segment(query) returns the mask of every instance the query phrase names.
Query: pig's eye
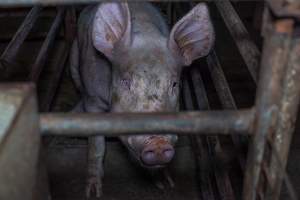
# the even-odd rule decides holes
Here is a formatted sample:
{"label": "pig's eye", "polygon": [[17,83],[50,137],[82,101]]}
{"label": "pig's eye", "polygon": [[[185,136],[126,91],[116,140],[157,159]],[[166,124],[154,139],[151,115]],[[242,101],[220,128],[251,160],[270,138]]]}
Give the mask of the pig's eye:
{"label": "pig's eye", "polygon": [[130,90],[131,84],[131,80],[129,79],[122,79],[121,82],[121,86],[129,90]]}
{"label": "pig's eye", "polygon": [[178,82],[172,82],[172,85],[171,90],[172,94],[175,94],[179,85],[178,86]]}

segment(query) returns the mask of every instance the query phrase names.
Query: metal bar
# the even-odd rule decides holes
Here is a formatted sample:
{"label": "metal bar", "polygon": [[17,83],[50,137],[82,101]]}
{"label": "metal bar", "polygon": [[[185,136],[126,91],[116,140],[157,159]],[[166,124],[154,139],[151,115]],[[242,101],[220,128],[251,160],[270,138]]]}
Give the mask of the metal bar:
{"label": "metal bar", "polygon": [[258,77],[257,76],[259,65],[260,56],[260,52],[255,44],[251,39],[249,34],[235,10],[231,4],[229,0],[214,0],[215,3],[219,11],[223,18],[226,25],[232,36],[241,54],[254,81],[256,82]]}
{"label": "metal bar", "polygon": [[[39,32],[31,35],[29,34],[26,39],[26,41],[37,41],[44,40],[46,37],[48,33],[49,32]],[[3,43],[11,41],[11,39],[13,36],[12,34],[6,33],[2,32],[4,33],[1,33],[0,38],[0,42],[4,42]],[[58,38],[62,38],[63,36],[60,32],[58,35]]]}
{"label": "metal bar", "polygon": [[13,60],[15,57],[20,47],[23,43],[25,39],[29,33],[40,15],[42,8],[43,7],[36,6],[34,7],[33,7],[27,15],[23,22],[15,34],[11,41],[8,45],[4,51],[1,56],[1,59],[8,60]]}
{"label": "metal bar", "polygon": [[76,31],[75,29],[76,25],[76,21],[75,8],[71,7],[66,10],[66,14],[64,22],[64,26],[65,26],[64,30],[65,42],[61,48],[59,50],[61,53],[56,61],[53,66],[55,68],[54,72],[55,71],[50,78],[51,83],[47,89],[46,94],[41,98],[40,109],[42,112],[46,112],[51,110],[51,106],[53,101],[64,70],[73,40],[75,36]]}
{"label": "metal bar", "polygon": [[46,112],[51,110],[51,106],[52,104],[58,88],[59,84],[65,68],[70,49],[70,44],[68,43],[64,43],[60,50],[61,52],[53,66],[55,69],[55,73],[52,73],[49,81],[52,84],[49,84],[44,96],[42,98],[41,96],[40,105],[40,109],[42,112]]}
{"label": "metal bar", "polygon": [[[237,110],[237,107],[226,79],[215,51],[212,51],[207,58],[207,62],[210,73],[218,95],[221,102],[222,106],[224,109],[228,109]],[[237,135],[232,135],[232,140],[237,152],[238,156],[239,163],[242,170],[243,172],[245,169],[245,165],[246,165],[244,145],[247,145],[248,142],[246,137],[241,138],[241,136]]]}
{"label": "metal bar", "polygon": [[30,11],[19,28],[10,42],[2,54],[0,59],[2,63],[4,62],[9,64],[1,64],[0,67],[1,78],[6,78],[10,76],[11,71],[9,63],[13,63],[13,61],[15,58],[21,46],[33,27],[41,13],[42,7],[36,6],[30,10]]}
{"label": "metal bar", "polygon": [[[202,199],[214,200],[218,197],[214,194],[212,178],[213,176],[212,171],[211,162],[209,162],[209,153],[207,149],[203,144],[204,141],[202,140],[204,137],[192,135],[190,136],[189,137],[191,142],[191,146],[196,160],[196,165],[200,183],[200,188]],[[191,90],[189,86],[187,76],[184,76],[183,83],[183,89],[182,91],[184,99],[184,105],[186,110],[194,110],[193,102],[191,96]],[[199,99],[201,103],[201,106],[206,104],[204,103],[209,101],[205,97],[207,96],[202,95],[203,98]],[[203,85],[199,84],[199,87],[194,89],[201,90],[202,92]],[[199,109],[204,109],[205,107],[204,106]],[[198,94],[196,98],[199,98]]]}
{"label": "metal bar", "polygon": [[255,120],[256,128],[254,137],[248,153],[247,167],[246,168],[243,192],[243,200],[254,200],[256,196],[256,192],[261,169],[265,145],[267,136],[271,134],[275,131],[279,108],[279,101],[282,95],[282,84],[285,66],[288,56],[291,39],[292,26],[290,28],[290,22],[285,20],[279,20],[274,23],[274,30],[265,39],[263,55],[261,66],[259,85],[257,90],[256,109],[257,115]]}
{"label": "metal bar", "polygon": [[[279,178],[283,179],[291,199],[294,200],[295,200],[299,199],[295,189],[290,179],[288,174],[286,172],[285,167],[284,167],[282,162],[280,158],[280,154],[277,150],[277,148],[274,143],[272,138],[270,137],[269,136],[267,141],[268,143],[272,149],[274,157],[274,161],[275,161],[279,171],[281,173],[281,177]],[[270,198],[271,200],[275,196],[276,198],[276,195],[280,195],[280,191],[279,191],[275,193],[275,195],[271,193],[272,196]],[[282,180],[280,180],[280,184],[281,182]]]}
{"label": "metal bar", "polygon": [[[220,154],[220,157],[223,157],[223,151],[218,137],[216,136],[206,136],[206,145],[208,148],[209,155],[208,156],[209,159],[212,164],[214,175],[214,177],[216,181],[219,194],[220,198],[226,200],[234,200],[235,198],[233,191],[233,190],[229,176],[226,170],[218,165],[217,154]],[[193,81],[194,87],[197,88],[195,91],[198,101],[198,105],[200,105],[206,110],[210,110],[210,107],[207,96],[202,79],[200,72],[197,69],[193,68],[190,73]],[[200,136],[196,136],[194,137],[198,137]]]}
{"label": "metal bar", "polygon": [[190,136],[191,138],[191,145],[193,149],[193,152],[195,156],[197,171],[200,183],[201,199],[214,200],[216,199],[213,192],[212,180],[210,176],[211,172],[211,168],[209,167],[208,158],[208,154],[207,150],[204,149],[201,138],[196,136]]}
{"label": "metal bar", "polygon": [[[221,67],[220,63],[216,54],[215,51],[212,51],[207,58],[208,67],[210,72],[217,92],[222,105],[224,109],[230,109],[237,110],[237,107],[229,86],[224,73]],[[231,135],[234,146],[238,155],[239,164],[243,172],[244,170],[245,172],[246,164],[246,148],[248,144],[248,138],[247,136],[237,135]],[[268,170],[264,164],[263,169],[263,171],[267,178],[268,182],[270,181],[270,174]],[[259,195],[262,196],[261,191],[259,191]]]}
{"label": "metal bar", "polygon": [[37,106],[35,97],[34,88],[32,85],[10,84],[0,84],[0,111],[1,109],[0,133],[0,199],[19,200],[32,200],[35,190],[34,190],[36,179],[37,171],[36,171],[40,141]]}
{"label": "metal bar", "polygon": [[298,0],[265,0],[268,2],[269,6],[272,10],[275,15],[279,17],[290,17],[297,18],[299,21],[300,17],[300,4]]}
{"label": "metal bar", "polygon": [[69,113],[47,114],[41,114],[40,123],[41,131],[43,135],[54,135],[77,136],[90,136],[97,135],[114,136],[136,134],[145,134],[153,132],[166,133],[171,133],[184,135],[191,134],[220,134],[231,134],[235,133],[244,134],[248,134],[248,130],[250,130],[253,122],[253,111],[248,109],[249,110],[231,111],[218,111],[196,112],[164,113],[103,113],[99,114],[89,113]]}
{"label": "metal bar", "polygon": [[77,24],[76,19],[76,11],[74,7],[73,6],[69,8],[68,8],[66,12],[65,20],[65,24],[64,29],[66,42],[67,40],[71,45],[76,35],[76,28]]}
{"label": "metal bar", "polygon": [[0,3],[0,7],[6,8],[9,7],[23,7],[33,5],[42,5],[44,6],[57,5],[55,6],[60,5],[82,4],[91,3],[99,3],[104,1],[102,0],[13,0],[15,1],[7,0],[1,0]]}
{"label": "metal bar", "polygon": [[[5,9],[0,9],[0,18],[14,18],[19,17],[23,18],[26,17],[26,16],[30,10],[31,9],[25,8],[13,8],[11,9],[7,8],[3,8]],[[55,10],[49,10],[45,9],[40,15],[40,17],[55,17],[56,13]]]}
{"label": "metal bar", "polygon": [[[237,107],[229,86],[224,73],[221,67],[220,63],[216,54],[213,50],[207,58],[207,61],[212,78],[213,81],[220,100],[222,105],[224,109],[230,109],[237,110]],[[246,165],[246,145],[248,145],[248,139],[250,139],[246,136],[238,135],[231,135],[233,143],[236,149],[238,156],[239,163],[242,170],[243,171],[245,171]],[[268,169],[263,164],[263,171],[267,178],[267,180],[270,184],[270,173]]]}
{"label": "metal bar", "polygon": [[57,34],[64,18],[65,12],[65,8],[59,8],[58,11],[57,15],[50,29],[37,57],[34,64],[33,65],[30,73],[28,77],[28,80],[35,82],[37,82],[39,78],[41,72],[45,64],[47,57],[49,53],[49,50],[53,47],[55,40]]}
{"label": "metal bar", "polygon": [[[42,5],[46,6],[53,5],[67,5],[84,4],[88,4],[105,2],[109,2],[109,0],[13,0],[15,1],[7,0],[1,0],[0,3],[0,8],[3,7],[3,8],[14,7],[23,7],[33,5]],[[176,0],[168,0],[168,2],[179,2]],[[147,0],[139,0],[136,2],[140,2],[145,1]],[[185,2],[187,1],[185,0],[179,0],[180,1]],[[135,0],[129,0],[129,2],[132,1],[137,1]],[[164,1],[166,2],[166,0],[161,0]],[[210,1],[208,0],[207,0],[205,1]]]}
{"label": "metal bar", "polygon": [[[300,56],[300,38],[299,37],[292,39],[292,46],[287,67],[287,69],[283,85],[284,89],[279,115],[279,121],[276,130],[276,132],[273,138],[274,145],[276,149],[279,154],[279,161],[282,166],[284,171],[287,163],[287,162],[290,145],[292,137],[295,127],[296,120],[300,97]],[[270,168],[272,183],[274,180],[274,185],[272,185],[273,191],[271,199],[275,200],[279,199],[281,188],[281,184],[283,176],[283,172],[278,169],[278,165],[274,156],[273,155],[271,162],[271,170]]]}

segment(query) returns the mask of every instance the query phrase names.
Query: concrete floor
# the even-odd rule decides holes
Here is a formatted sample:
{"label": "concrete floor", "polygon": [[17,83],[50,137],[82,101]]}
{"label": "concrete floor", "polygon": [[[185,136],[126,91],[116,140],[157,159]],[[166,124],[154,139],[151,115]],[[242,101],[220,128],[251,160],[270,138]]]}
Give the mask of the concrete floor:
{"label": "concrete floor", "polygon": [[[103,195],[101,199],[111,200],[120,199],[137,200],[141,199],[150,200],[168,199],[179,200],[187,199],[194,200],[199,199],[199,189],[197,185],[196,170],[193,155],[189,146],[187,138],[178,143],[176,157],[171,165],[170,170],[175,183],[175,188],[167,188],[163,191],[155,187],[145,172],[130,161],[126,150],[117,140],[107,142],[107,152],[105,160],[105,175],[103,189]],[[69,139],[67,148],[65,144],[58,142],[48,149],[48,166],[53,200],[80,200],[85,199],[84,193],[85,189],[86,161],[87,156],[85,141],[79,142],[75,140],[76,145],[69,144],[73,141]]]}

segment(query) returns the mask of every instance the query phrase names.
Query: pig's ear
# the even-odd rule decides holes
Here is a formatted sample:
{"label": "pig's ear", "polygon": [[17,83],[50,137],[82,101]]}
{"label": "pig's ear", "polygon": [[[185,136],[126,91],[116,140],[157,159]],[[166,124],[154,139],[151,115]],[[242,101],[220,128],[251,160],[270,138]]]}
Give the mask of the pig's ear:
{"label": "pig's ear", "polygon": [[212,47],[214,42],[214,33],[213,26],[211,22],[208,9],[206,3],[199,3],[187,14],[179,21],[175,25],[172,30],[170,36],[168,43],[170,50],[174,53],[176,57],[179,57],[184,65],[191,65],[192,61],[196,59],[207,55]]}
{"label": "pig's ear", "polygon": [[129,9],[127,3],[109,2],[111,3],[101,3],[96,12],[93,23],[92,38],[94,47],[105,55],[110,59],[112,58],[113,52],[115,46],[118,42],[122,42],[122,45],[130,44],[131,40],[131,22]]}

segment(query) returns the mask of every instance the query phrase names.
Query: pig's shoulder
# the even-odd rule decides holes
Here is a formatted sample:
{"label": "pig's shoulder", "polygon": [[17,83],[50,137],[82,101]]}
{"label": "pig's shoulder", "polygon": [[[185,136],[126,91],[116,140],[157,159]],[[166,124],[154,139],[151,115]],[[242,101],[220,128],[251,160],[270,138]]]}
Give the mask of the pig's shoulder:
{"label": "pig's shoulder", "polygon": [[92,5],[85,7],[80,14],[78,21],[78,29],[79,27],[78,33],[85,33],[89,31],[90,27],[93,23],[92,23],[98,6],[96,5]]}

